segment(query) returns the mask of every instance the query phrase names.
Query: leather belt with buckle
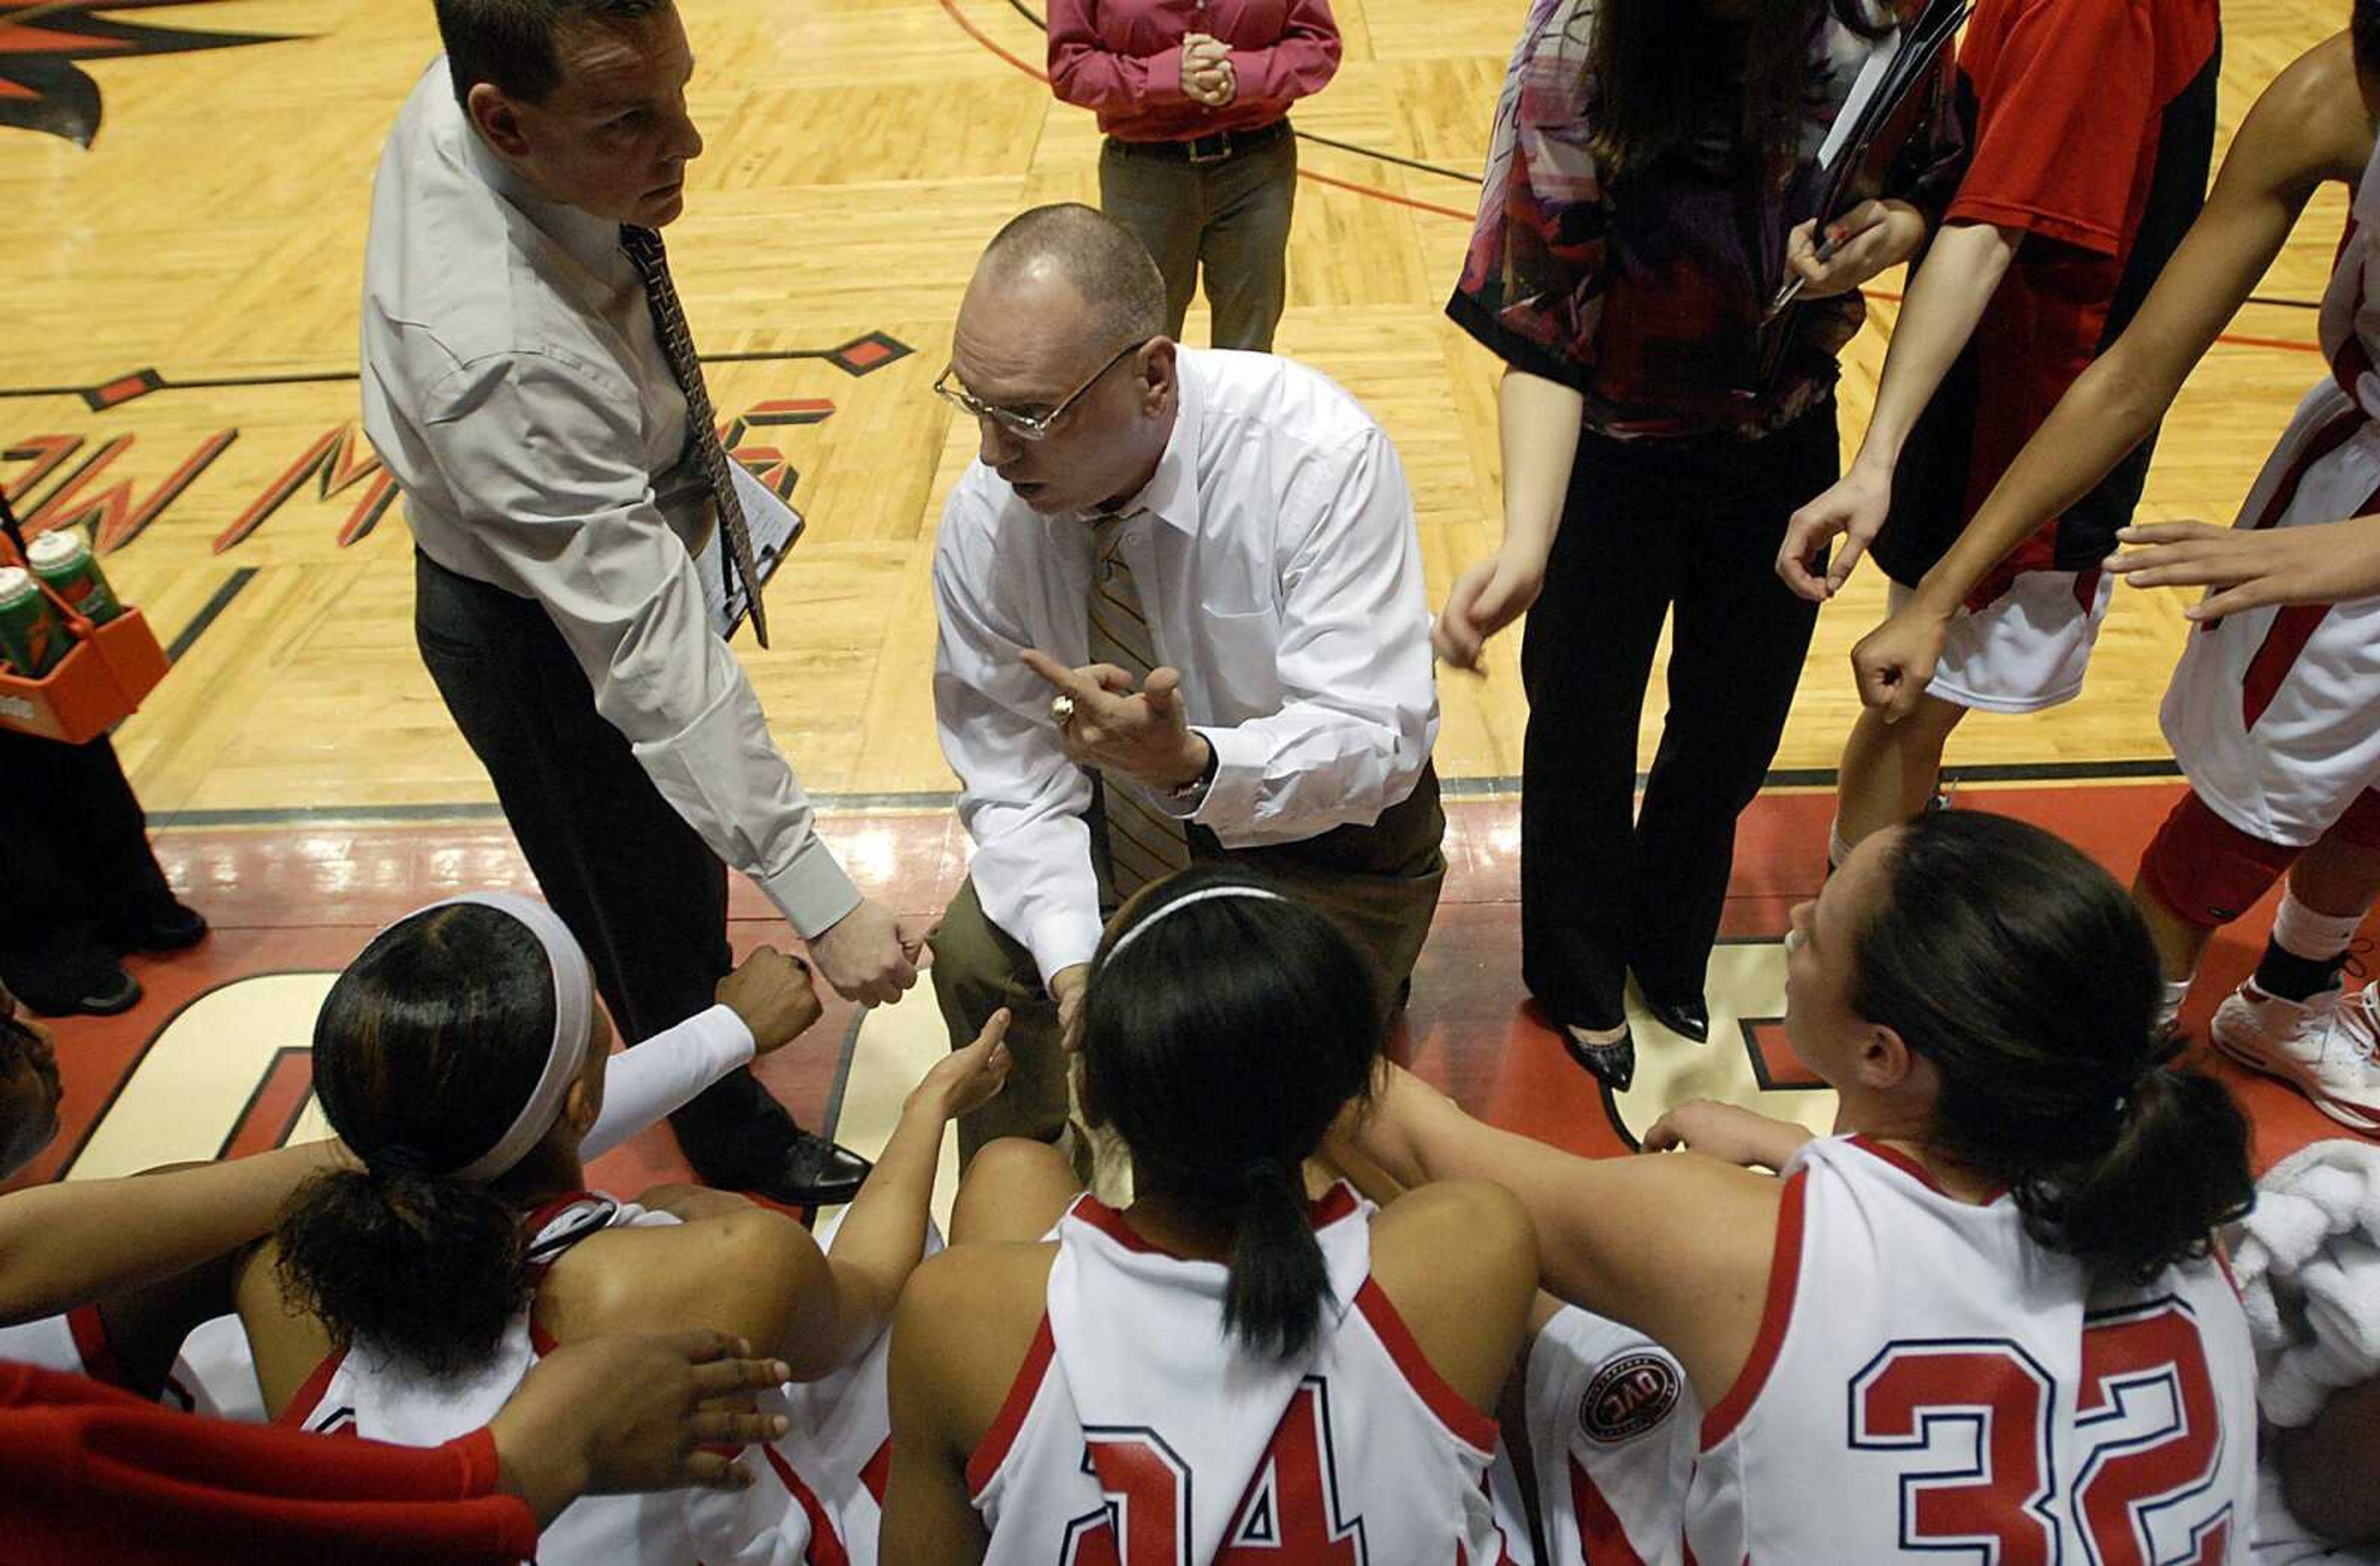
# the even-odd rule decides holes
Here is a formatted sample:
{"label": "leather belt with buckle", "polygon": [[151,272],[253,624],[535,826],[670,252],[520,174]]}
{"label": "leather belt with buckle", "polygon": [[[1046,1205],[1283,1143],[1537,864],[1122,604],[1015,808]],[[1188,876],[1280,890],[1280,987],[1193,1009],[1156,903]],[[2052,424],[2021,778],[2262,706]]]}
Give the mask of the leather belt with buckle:
{"label": "leather belt with buckle", "polygon": [[1146,141],[1117,140],[1113,143],[1126,153],[1204,164],[1220,163],[1290,135],[1289,122],[1283,120],[1248,130],[1222,131],[1183,140]]}

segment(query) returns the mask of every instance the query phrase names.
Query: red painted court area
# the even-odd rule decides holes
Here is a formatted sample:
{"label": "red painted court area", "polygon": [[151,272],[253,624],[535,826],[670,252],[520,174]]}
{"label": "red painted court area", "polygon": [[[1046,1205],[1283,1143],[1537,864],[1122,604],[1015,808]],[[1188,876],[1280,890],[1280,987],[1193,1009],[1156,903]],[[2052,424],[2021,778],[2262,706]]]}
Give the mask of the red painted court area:
{"label": "red painted court area", "polygon": [[[335,971],[384,923],[424,903],[468,889],[535,889],[501,821],[401,826],[169,829],[158,834],[159,853],[182,896],[209,914],[216,932],[193,953],[131,962],[148,998],[125,1017],[55,1022],[66,1093],[61,1136],[17,1182],[50,1181],[71,1167],[162,1036],[196,1002],[261,975]],[[1620,1102],[1572,1062],[1522,993],[1518,966],[1518,820],[1512,800],[1450,800],[1449,876],[1436,929],[1421,962],[1398,1054],[1487,1118],[1553,1144],[1597,1155],[1623,1152],[1661,1107],[1644,1086]],[[1711,996],[1718,1024],[1708,1047],[1640,1035],[1639,1055],[1679,1069],[1645,1074],[1782,1112],[1817,1086],[1758,1001],[1762,986],[1738,987],[1736,1006],[1717,981],[1722,970],[1753,971],[1784,931],[1788,910],[1820,886],[1830,794],[1765,795],[1744,817]],[[965,876],[965,842],[953,816],[939,811],[830,817],[825,829],[867,889],[904,913],[939,909]],[[2136,784],[1966,789],[1958,806],[2019,815],[2069,837],[2125,881],[2180,785]],[[762,1076],[808,1124],[831,1124],[855,1062],[861,1020],[856,1009],[833,1001],[814,1033],[760,1066]],[[249,1152],[282,1141],[305,1105],[310,1085],[302,1026],[292,1026],[261,1059],[216,1153]],[[2257,1122],[2260,1166],[2313,1139],[2348,1134],[2280,1086],[2217,1064]],[[2210,953],[2184,1022],[2195,1031],[2253,963],[2271,915],[2271,898],[2233,927]],[[627,1191],[687,1174],[666,1134],[654,1132],[607,1158],[593,1171],[605,1188]],[[737,949],[788,936],[757,892],[738,882],[731,902]],[[919,993],[904,1005],[931,1007]]]}

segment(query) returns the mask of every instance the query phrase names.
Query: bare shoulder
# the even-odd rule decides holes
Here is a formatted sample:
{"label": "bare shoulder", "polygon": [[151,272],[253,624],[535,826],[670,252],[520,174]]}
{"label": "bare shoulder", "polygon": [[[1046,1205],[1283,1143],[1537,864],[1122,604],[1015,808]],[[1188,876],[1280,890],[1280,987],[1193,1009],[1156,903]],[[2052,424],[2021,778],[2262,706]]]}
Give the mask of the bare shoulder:
{"label": "bare shoulder", "polygon": [[1372,1275],[1438,1374],[1476,1409],[1489,1413],[1525,1336],[1527,1315],[1537,1287],[1538,1254],[1536,1231],[1527,1209],[1512,1192],[1485,1181],[1450,1181],[1415,1189],[1381,1210],[1373,1222]]}
{"label": "bare shoulder", "polygon": [[267,1414],[278,1417],[334,1348],[331,1337],[319,1320],[285,1293],[279,1272],[279,1249],[270,1237],[257,1244],[236,1266],[233,1282],[234,1305],[249,1341]]}
{"label": "bare shoulder", "polygon": [[2374,106],[2366,101],[2350,35],[2341,31],[2306,52],[2281,71],[2254,102],[2226,163],[2244,163],[2275,184],[2359,180],[2374,146]]}
{"label": "bare shoulder", "polygon": [[929,1385],[935,1390],[930,1402],[946,1412],[947,1434],[963,1450],[971,1449],[992,1426],[1042,1327],[1050,1271],[1059,1251],[1052,1242],[965,1244],[954,1246],[920,1263],[904,1289],[892,1327],[893,1382]]}
{"label": "bare shoulder", "polygon": [[1455,1180],[1417,1187],[1381,1209],[1373,1222],[1373,1254],[1376,1272],[1385,1267],[1392,1272],[1443,1272],[1449,1260],[1457,1257],[1477,1276],[1500,1277],[1516,1273],[1534,1281],[1536,1263],[1535,1234],[1528,1212],[1518,1197],[1500,1184],[1479,1180]]}
{"label": "bare shoulder", "polygon": [[811,1235],[790,1217],[765,1208],[752,1206],[696,1222],[610,1229],[581,1241],[555,1262],[536,1304],[540,1323],[556,1341],[566,1341],[610,1333],[667,1331],[704,1326],[739,1334],[758,1344],[776,1342],[792,1303],[811,1288],[825,1286],[824,1257]]}

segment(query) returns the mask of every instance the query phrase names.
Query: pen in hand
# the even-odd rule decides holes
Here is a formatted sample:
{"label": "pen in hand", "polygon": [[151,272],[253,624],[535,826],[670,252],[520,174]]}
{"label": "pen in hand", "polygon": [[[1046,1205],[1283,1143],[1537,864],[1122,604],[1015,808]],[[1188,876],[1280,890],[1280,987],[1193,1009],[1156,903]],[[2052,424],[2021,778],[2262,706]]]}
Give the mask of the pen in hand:
{"label": "pen in hand", "polygon": [[[1768,308],[1764,320],[1772,320],[1795,299],[1808,281],[1807,275],[1796,273],[1780,289]],[[1830,261],[1838,246],[1833,230],[1829,229],[1821,236],[1813,256],[1818,264],[1823,265]]]}

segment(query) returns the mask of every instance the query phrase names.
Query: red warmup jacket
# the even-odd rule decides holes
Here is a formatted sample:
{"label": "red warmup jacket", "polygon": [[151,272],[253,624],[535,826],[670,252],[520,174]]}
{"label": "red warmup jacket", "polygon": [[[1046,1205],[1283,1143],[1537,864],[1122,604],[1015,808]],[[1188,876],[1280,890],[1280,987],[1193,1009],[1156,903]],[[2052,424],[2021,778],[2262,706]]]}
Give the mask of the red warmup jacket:
{"label": "red warmup jacket", "polygon": [[0,1558],[27,1566],[105,1561],[110,1566],[282,1561],[512,1563],[535,1558],[538,1526],[526,1503],[495,1491],[498,1457],[485,1428],[438,1448],[414,1449],[192,1416],[161,1407],[84,1378],[0,1361]]}

